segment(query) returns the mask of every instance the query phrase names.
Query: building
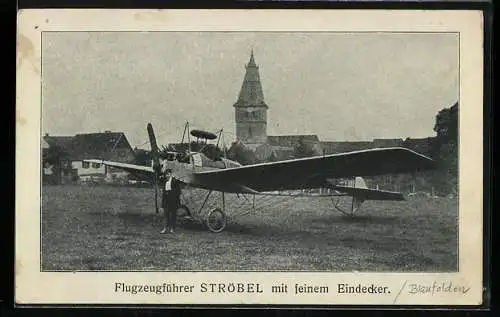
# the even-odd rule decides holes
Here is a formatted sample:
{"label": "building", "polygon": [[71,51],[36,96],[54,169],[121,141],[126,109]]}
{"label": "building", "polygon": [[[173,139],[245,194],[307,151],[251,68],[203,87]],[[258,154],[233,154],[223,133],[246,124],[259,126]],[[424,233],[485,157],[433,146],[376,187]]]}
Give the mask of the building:
{"label": "building", "polygon": [[325,154],[336,154],[340,153],[356,151],[371,148],[373,148],[373,142],[369,141],[321,141],[322,152]]}
{"label": "building", "polygon": [[317,135],[291,135],[267,136],[267,111],[269,108],[265,101],[260,77],[259,68],[255,61],[253,50],[252,49],[249,62],[245,66],[245,73],[238,99],[234,105],[236,129],[236,142],[232,145],[237,147],[245,146],[254,152],[256,161],[268,161],[290,159],[294,157],[295,153],[295,148],[302,144],[307,148],[306,152],[310,155],[316,155],[345,152],[346,148],[361,149],[371,147],[373,142],[359,142],[352,144],[354,142],[321,142]]}
{"label": "building", "polygon": [[279,159],[285,159],[293,157],[293,151],[296,146],[302,142],[313,148],[313,152],[321,154],[321,145],[316,135],[294,135],[272,136],[267,136],[267,114],[268,106],[265,101],[258,67],[252,50],[249,62],[245,66],[246,70],[241,89],[239,93],[237,102],[233,105],[235,109],[236,135],[238,145],[243,145],[254,151],[258,160],[261,161]]}
{"label": "building", "polygon": [[406,147],[420,150],[424,153],[428,153],[430,144],[430,138],[422,139],[410,139],[404,140],[400,138],[374,139],[370,141],[320,141],[317,135],[289,135],[267,136],[267,112],[269,108],[265,101],[259,71],[259,66],[256,64],[254,54],[252,49],[249,62],[245,66],[246,70],[237,102],[233,105],[235,110],[236,134],[236,141],[232,146],[243,146],[253,151],[255,155],[254,159],[258,161],[269,161],[290,159],[296,156],[295,150],[300,145],[306,148],[305,153],[309,156],[327,154],[335,154],[374,148],[399,147]]}
{"label": "building", "polygon": [[267,141],[271,146],[277,146],[296,147],[298,144],[303,143],[309,145],[313,148],[319,153],[321,153],[321,146],[320,141],[317,135],[282,135],[280,136],[268,136]]}
{"label": "building", "polygon": [[401,147],[403,144],[403,139],[399,138],[395,138],[393,139],[373,139],[373,147],[376,148],[399,147]]}
{"label": "building", "polygon": [[335,154],[356,151],[367,149],[376,148],[399,147],[404,145],[403,139],[396,138],[398,139],[374,139],[371,141],[325,141],[321,142],[322,150],[324,154]]}
{"label": "building", "polygon": [[49,136],[47,133],[43,138],[42,146],[43,156],[43,179],[47,182],[57,184],[71,183],[78,181],[114,181],[126,177],[127,173],[120,170],[107,167],[101,164],[84,162],[87,159],[97,159],[110,160],[120,162],[131,163],[135,161],[135,157],[134,152],[123,132],[115,132],[107,131],[103,133],[78,134],[74,136]]}
{"label": "building", "polygon": [[266,143],[267,139],[267,113],[268,107],[265,102],[259,72],[259,68],[255,62],[254,55],[252,50],[249,63],[245,66],[246,71],[238,99],[234,105],[235,112],[236,132],[237,140],[242,142],[254,149],[259,145]]}

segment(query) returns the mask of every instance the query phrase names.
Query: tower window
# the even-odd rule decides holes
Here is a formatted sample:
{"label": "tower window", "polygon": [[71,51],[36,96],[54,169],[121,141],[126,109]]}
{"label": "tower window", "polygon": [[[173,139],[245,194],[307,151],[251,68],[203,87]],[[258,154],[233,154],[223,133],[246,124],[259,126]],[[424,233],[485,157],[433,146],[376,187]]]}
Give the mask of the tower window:
{"label": "tower window", "polygon": [[248,132],[248,136],[251,137],[252,137],[252,131],[251,127],[249,127]]}

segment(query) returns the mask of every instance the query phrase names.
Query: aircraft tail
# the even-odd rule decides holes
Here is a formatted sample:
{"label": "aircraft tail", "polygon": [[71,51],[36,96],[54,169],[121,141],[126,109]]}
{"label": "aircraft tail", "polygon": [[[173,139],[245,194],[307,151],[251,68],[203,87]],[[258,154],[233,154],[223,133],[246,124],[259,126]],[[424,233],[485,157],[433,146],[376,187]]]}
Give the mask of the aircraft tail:
{"label": "aircraft tail", "polygon": [[365,180],[361,177],[355,177],[354,181],[349,181],[345,186],[336,185],[335,187],[337,190],[355,198],[365,200],[404,200],[402,193],[368,188]]}
{"label": "aircraft tail", "polygon": [[336,185],[335,189],[347,195],[352,197],[352,201],[350,215],[354,214],[360,207],[363,202],[367,200],[404,200],[402,193],[396,192],[385,191],[381,190],[368,188],[365,180],[361,177],[355,177],[355,179],[348,182],[348,184],[343,186]]}
{"label": "aircraft tail", "polygon": [[362,177],[355,177],[355,188],[368,188],[365,181]]}

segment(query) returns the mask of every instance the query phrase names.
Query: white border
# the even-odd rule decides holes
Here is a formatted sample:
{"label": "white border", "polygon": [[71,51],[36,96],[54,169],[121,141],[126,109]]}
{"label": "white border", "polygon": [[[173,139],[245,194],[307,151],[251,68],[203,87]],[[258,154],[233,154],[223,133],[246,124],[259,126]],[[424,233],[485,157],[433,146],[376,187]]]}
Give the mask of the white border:
{"label": "white border", "polygon": [[[18,17],[17,97],[16,122],[16,238],[15,295],[17,304],[214,304],[258,304],[329,305],[334,304],[473,305],[482,303],[482,212],[483,96],[483,19],[481,11],[429,11],[295,10],[68,10],[50,9],[46,10],[22,10]],[[40,183],[35,180],[40,173],[40,132],[41,102],[40,97],[41,31],[104,31],[114,31],[311,31],[381,31],[460,32],[460,131],[459,272],[447,274],[413,273],[286,273],[143,272],[98,272],[58,273],[40,272]],[[251,293],[215,294],[203,293],[154,295],[149,293],[134,295],[114,292],[114,283],[123,281],[132,284],[150,284],[170,282],[198,285],[201,281],[214,282],[244,282],[261,283],[261,288],[268,289],[272,283],[289,283],[328,284],[333,290],[337,283],[372,283],[390,286],[392,293],[385,295],[346,295],[331,293],[324,295],[274,295],[267,291],[262,294]],[[416,282],[432,285],[433,281],[440,283],[445,281],[471,288],[466,294],[446,293],[431,295],[410,295],[406,285]]]}

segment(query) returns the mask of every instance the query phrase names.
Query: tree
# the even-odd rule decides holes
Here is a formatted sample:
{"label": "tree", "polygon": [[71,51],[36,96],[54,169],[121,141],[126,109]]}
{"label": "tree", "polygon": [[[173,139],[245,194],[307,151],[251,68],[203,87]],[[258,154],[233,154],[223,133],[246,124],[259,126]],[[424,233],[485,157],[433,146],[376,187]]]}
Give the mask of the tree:
{"label": "tree", "polygon": [[228,158],[234,161],[238,162],[243,165],[255,164],[257,161],[257,159],[255,154],[250,148],[246,147],[243,143],[239,142],[234,142],[236,143],[233,143],[227,154],[228,154]]}
{"label": "tree", "polygon": [[456,142],[458,139],[458,103],[455,103],[452,107],[443,109],[438,112],[435,123],[434,130],[437,134],[437,139],[446,142]]}
{"label": "tree", "polygon": [[222,157],[224,157],[224,149],[222,149],[219,147],[213,144],[203,144],[202,153],[204,154],[211,159],[216,160]]}
{"label": "tree", "polygon": [[272,151],[271,154],[267,160],[269,162],[274,162],[279,161],[275,151]]}
{"label": "tree", "polygon": [[189,149],[192,152],[201,152],[211,159],[217,159],[224,156],[225,148],[220,149],[220,147],[210,143],[191,141],[191,143],[168,144],[167,146],[163,146],[162,150],[160,150],[160,157],[167,157],[167,152],[173,152],[188,153]]}
{"label": "tree", "polygon": [[60,149],[55,146],[51,146],[48,148],[43,150],[42,155],[42,168],[50,168],[52,173],[46,176],[44,171],[43,175],[43,182],[51,184],[57,184],[61,182],[61,158],[66,156],[64,154]]}
{"label": "tree", "polygon": [[296,158],[309,157],[317,155],[316,151],[310,145],[306,143],[303,137],[300,137],[295,147],[294,146],[293,156]]}
{"label": "tree", "polygon": [[439,166],[439,169],[433,182],[436,186],[437,192],[446,193],[454,192],[457,190],[458,182],[458,115],[459,105],[457,101],[452,107],[443,109],[437,114],[434,130],[437,134],[432,149],[433,155],[436,159]]}
{"label": "tree", "polygon": [[62,151],[60,151],[57,147],[53,146],[52,146],[47,149],[43,151],[42,160],[43,166],[48,165],[54,166],[55,165],[59,165],[60,160],[60,156],[62,156]]}

